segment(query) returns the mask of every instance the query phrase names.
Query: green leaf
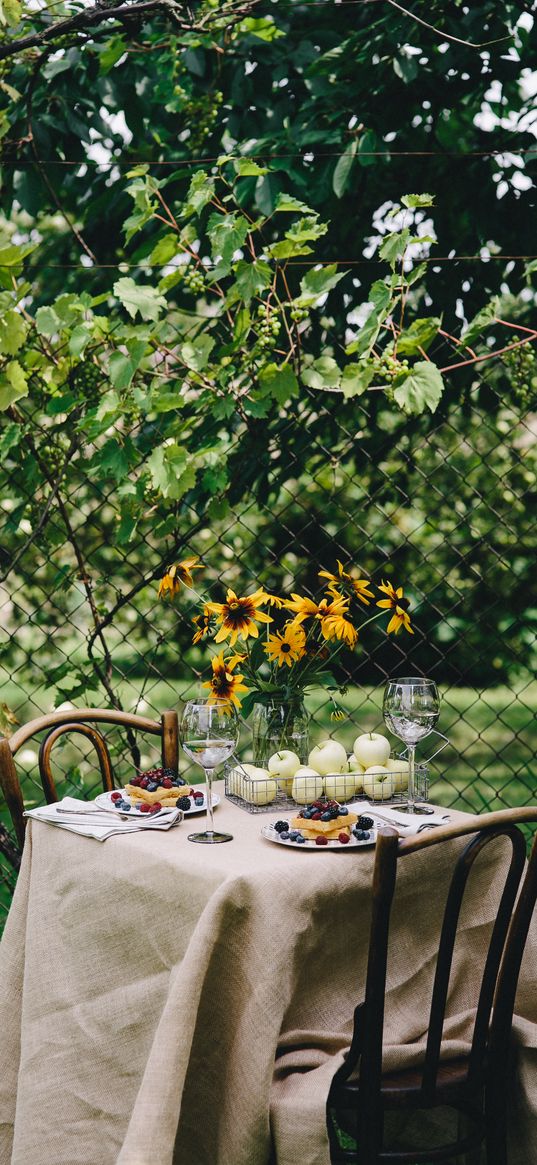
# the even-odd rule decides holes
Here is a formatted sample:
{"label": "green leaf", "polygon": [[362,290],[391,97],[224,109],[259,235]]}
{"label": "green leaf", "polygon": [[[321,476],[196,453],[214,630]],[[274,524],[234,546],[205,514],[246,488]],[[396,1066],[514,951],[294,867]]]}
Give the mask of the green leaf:
{"label": "green leaf", "polygon": [[275,364],[269,364],[261,372],[259,378],[259,384],[263,394],[274,398],[279,404],[283,404],[298,392],[299,387],[297,378],[292,368],[288,365],[279,367]]}
{"label": "green leaf", "polygon": [[165,392],[153,393],[151,399],[151,407],[158,413],[163,413],[176,410],[182,408],[185,402],[179,388],[177,392]]}
{"label": "green leaf", "polygon": [[270,284],[272,277],[272,271],[269,265],[261,260],[250,262],[239,260],[234,269],[235,279],[235,287],[238,295],[245,303],[249,303],[253,296],[265,290]]}
{"label": "green leaf", "polygon": [[426,350],[437,334],[441,321],[439,317],[424,317],[414,320],[400,335],[397,340],[397,351],[399,355],[406,356],[417,354],[421,349]]}
{"label": "green leaf", "polygon": [[87,345],[92,338],[92,334],[85,325],[81,324],[74,328],[69,338],[69,351],[71,355],[78,357],[82,355]]}
{"label": "green leaf", "polygon": [[24,343],[28,332],[28,326],[20,313],[14,310],[9,310],[0,320],[0,353],[8,355],[13,355],[17,353]]}
{"label": "green leaf", "polygon": [[399,258],[403,256],[407,248],[410,237],[410,230],[404,227],[401,231],[389,233],[384,239],[379,249],[379,254],[380,258],[387,261],[393,267]]}
{"label": "green leaf", "polygon": [[361,329],[358,337],[347,346],[345,353],[349,354],[367,355],[371,352],[378,337],[382,324],[393,308],[395,300],[390,289],[384,281],[378,280],[372,285],[367,302],[372,304],[372,309]]}
{"label": "green leaf", "polygon": [[284,31],[275,25],[273,17],[261,17],[259,18],[247,17],[238,26],[239,30],[254,36],[266,42],[271,42],[285,35]]}
{"label": "green leaf", "polygon": [[61,322],[58,316],[52,307],[44,306],[39,308],[36,314],[35,320],[38,333],[50,338],[61,331]]}
{"label": "green leaf", "polygon": [[147,346],[145,340],[132,340],[127,343],[127,355],[117,351],[110,356],[109,363],[109,373],[111,383],[118,391],[122,391],[129,387],[146,351]]}
{"label": "green leaf", "polygon": [[274,212],[301,212],[311,216],[314,213],[309,206],[290,195],[280,193],[276,199],[274,207]]}
{"label": "green leaf", "polygon": [[21,18],[22,10],[22,6],[19,0],[0,0],[0,24],[14,26],[18,24]]}
{"label": "green leaf", "polygon": [[213,272],[211,283],[229,273],[234,254],[237,250],[241,249],[250,228],[248,221],[244,216],[235,214],[221,215],[212,215],[208,222],[207,233],[211,243],[212,258],[217,264]]}
{"label": "green leaf", "polygon": [[420,194],[409,194],[401,197],[401,201],[402,205],[408,208],[428,207],[434,205],[434,196],[426,193]]}
{"label": "green leaf", "polygon": [[97,463],[100,469],[104,474],[113,477],[118,483],[127,476],[130,466],[128,457],[124,447],[115,438],[110,438],[99,452]]}
{"label": "green leaf", "polygon": [[9,422],[3,428],[0,438],[0,457],[6,456],[12,448],[17,447],[24,436],[24,430],[22,426],[16,422]]}
{"label": "green leaf", "polygon": [[300,285],[301,294],[294,302],[301,306],[315,306],[320,298],[333,288],[345,276],[345,272],[337,273],[336,263],[323,268],[310,270],[301,280]]}
{"label": "green leaf", "polygon": [[494,297],[484,308],[480,310],[462,333],[460,338],[462,343],[470,346],[478,338],[485,329],[495,322],[499,312],[499,305],[498,298]]}
{"label": "green leaf", "polygon": [[189,217],[200,212],[214,197],[215,187],[214,179],[210,177],[208,173],[204,171],[198,171],[192,178],[186,200],[182,210],[183,217]]}
{"label": "green leaf", "polygon": [[340,386],[341,371],[333,357],[323,356],[314,361],[310,367],[303,370],[302,375],[302,381],[311,388],[318,389],[334,389]]}
{"label": "green leaf", "polygon": [[342,198],[348,186],[357,150],[357,142],[354,138],[348,145],[336,165],[333,176],[332,185],[334,192],[338,198]]}
{"label": "green leaf", "polygon": [[9,362],[0,374],[0,411],[4,411],[15,401],[28,394],[27,376],[19,361],[15,360]]}
{"label": "green leaf", "polygon": [[197,372],[201,372],[207,365],[211,352],[214,347],[215,341],[211,337],[203,333],[191,341],[185,342],[181,347],[180,351],[181,357],[185,364],[191,369]]}
{"label": "green leaf", "polygon": [[151,252],[149,258],[149,262],[158,266],[167,264],[178,252],[178,234],[170,233],[161,237]]}
{"label": "green leaf", "polygon": [[302,255],[311,254],[312,250],[311,246],[288,239],[285,239],[277,243],[272,244],[266,248],[266,252],[270,257],[279,261]]}
{"label": "green leaf", "polygon": [[251,159],[246,158],[235,161],[234,166],[238,177],[255,176],[264,176],[268,171],[267,167],[258,166],[258,163]]}
{"label": "green leaf", "polygon": [[370,360],[365,360],[354,363],[350,363],[344,368],[341,378],[341,388],[346,399],[362,395],[366,391],[374,377],[374,369]]}
{"label": "green leaf", "polygon": [[367,130],[360,138],[358,143],[357,160],[362,167],[374,166],[378,160],[376,156],[378,149],[378,138],[374,131]]}
{"label": "green leaf", "polygon": [[406,377],[397,379],[394,386],[394,399],[406,414],[420,415],[427,407],[431,412],[435,411],[443,393],[444,383],[440,372],[436,365],[428,361],[423,361],[415,364]]}
{"label": "green leaf", "polygon": [[138,311],[143,320],[157,321],[161,308],[166,308],[166,299],[154,288],[148,285],[137,285],[131,277],[122,277],[114,283],[113,288],[114,293],[126,309],[133,320]]}
{"label": "green leaf", "polygon": [[160,446],[156,448],[150,456],[147,463],[151,474],[154,489],[158,491],[163,497],[178,500],[183,497],[186,492],[196,484],[197,470],[186,450],[174,443],[166,447]]}

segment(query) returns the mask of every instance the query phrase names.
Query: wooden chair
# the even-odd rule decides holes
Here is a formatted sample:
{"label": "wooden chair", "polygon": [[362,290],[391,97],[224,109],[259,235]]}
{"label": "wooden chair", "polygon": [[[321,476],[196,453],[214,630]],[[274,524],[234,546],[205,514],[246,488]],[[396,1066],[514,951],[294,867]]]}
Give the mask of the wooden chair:
{"label": "wooden chair", "polygon": [[95,725],[101,723],[121,727],[126,731],[133,757],[133,765],[139,766],[140,756],[135,734],[141,732],[161,737],[162,766],[178,771],[178,714],[170,710],[163,712],[159,721],[134,714],[108,709],[74,709],[54,712],[35,719],[18,728],[9,739],[0,739],[0,783],[12,820],[17,839],[21,849],[24,843],[25,829],[24,806],[21,788],[13,758],[21,747],[32,737],[45,733],[39,748],[39,773],[46,800],[49,804],[59,800],[51,768],[51,753],[56,742],[67,733],[77,733],[90,740],[96,750],[103,788],[108,791],[114,789],[114,774],[109,750],[104,735]]}
{"label": "wooden chair", "polygon": [[[379,828],[374,865],[370,941],[364,1002],[356,1009],[353,1037],[348,1057],[333,1079],[328,1101],[328,1123],[333,1165],[366,1165],[450,1162],[471,1156],[472,1163],[480,1161],[480,1147],[485,1144],[487,1165],[507,1165],[506,1134],[506,1103],[511,1066],[510,1041],[515,996],[522,957],[537,894],[537,836],[534,841],[524,879],[526,840],[517,823],[537,821],[537,807],[501,811],[482,815],[480,819],[438,828],[401,840],[391,827]],[[468,834],[474,835],[455,859],[441,929],[430,1009],[425,1060],[421,1067],[382,1074],[382,1051],[390,913],[399,859]],[[491,842],[500,837],[508,839],[509,864],[504,883],[500,888],[498,910],[484,964],[469,1055],[450,1061],[440,1060],[445,1012],[455,940],[462,902],[474,861]],[[383,1148],[384,1117],[390,1110],[409,1113],[441,1107],[454,1110],[462,1119],[451,1142],[425,1149],[423,1145],[396,1150]],[[340,1148],[331,1114],[343,1130],[356,1140],[356,1150]],[[427,1002],[419,999],[418,1006],[425,1009]]]}

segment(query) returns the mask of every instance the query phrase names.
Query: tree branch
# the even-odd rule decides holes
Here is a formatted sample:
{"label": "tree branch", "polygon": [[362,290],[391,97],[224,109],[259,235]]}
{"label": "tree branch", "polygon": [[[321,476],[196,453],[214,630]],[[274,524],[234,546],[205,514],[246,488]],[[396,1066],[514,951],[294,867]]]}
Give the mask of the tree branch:
{"label": "tree branch", "polygon": [[[212,23],[235,24],[246,16],[261,0],[250,0],[238,5],[233,3],[205,15],[196,20],[190,12],[187,6],[174,0],[140,0],[134,3],[123,3],[107,5],[104,1],[48,25],[43,29],[0,45],[0,61],[21,53],[30,48],[41,48],[54,42],[72,32],[85,32],[101,24],[112,20],[127,21],[131,18],[160,10],[166,15],[176,28],[183,32],[208,31]],[[183,14],[184,8],[188,15],[187,19]]]}

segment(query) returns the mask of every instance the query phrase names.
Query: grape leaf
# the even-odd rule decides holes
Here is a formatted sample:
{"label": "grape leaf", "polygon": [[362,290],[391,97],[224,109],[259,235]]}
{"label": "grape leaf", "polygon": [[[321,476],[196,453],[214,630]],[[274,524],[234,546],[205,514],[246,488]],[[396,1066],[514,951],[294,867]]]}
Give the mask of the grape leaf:
{"label": "grape leaf", "polygon": [[431,412],[435,411],[443,393],[444,383],[440,372],[436,365],[429,361],[423,361],[415,364],[406,377],[397,379],[394,388],[394,399],[406,414],[420,415],[428,407]]}

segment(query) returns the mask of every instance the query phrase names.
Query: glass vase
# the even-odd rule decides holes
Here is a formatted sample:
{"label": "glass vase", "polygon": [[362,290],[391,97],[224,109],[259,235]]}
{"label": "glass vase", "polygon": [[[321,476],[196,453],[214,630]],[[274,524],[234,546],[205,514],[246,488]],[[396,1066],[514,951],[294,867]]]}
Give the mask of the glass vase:
{"label": "glass vase", "polygon": [[254,705],[252,717],[253,763],[266,769],[268,760],[275,753],[287,749],[297,754],[302,764],[306,764],[309,752],[309,716],[305,708],[302,695],[295,695],[286,699],[273,697],[269,702],[259,702]]}

